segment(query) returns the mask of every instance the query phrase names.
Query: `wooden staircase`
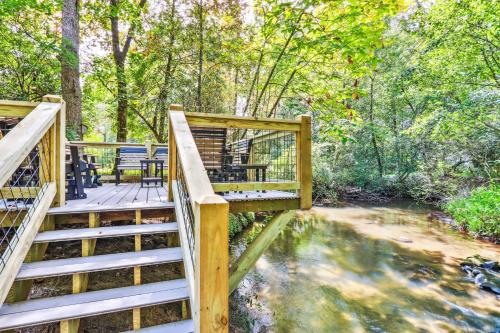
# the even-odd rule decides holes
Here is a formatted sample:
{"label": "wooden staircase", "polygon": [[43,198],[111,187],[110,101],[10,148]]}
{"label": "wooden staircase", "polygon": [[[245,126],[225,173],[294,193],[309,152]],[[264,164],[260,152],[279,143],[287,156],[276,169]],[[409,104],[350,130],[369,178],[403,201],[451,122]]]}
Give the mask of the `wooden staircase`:
{"label": "wooden staircase", "polygon": [[[167,223],[124,225],[118,226],[57,230],[40,232],[35,238],[33,244],[82,240],[82,244],[97,239],[132,236],[136,237],[136,251],[51,260],[23,263],[16,277],[16,281],[40,279],[68,275],[73,275],[73,291],[75,291],[75,278],[87,277],[87,273],[130,268],[134,268],[134,286],[85,292],[86,286],[78,293],[54,297],[42,298],[3,304],[0,308],[0,331],[27,327],[61,321],[61,332],[77,332],[79,324],[73,325],[78,319],[107,313],[128,311],[161,304],[188,301],[189,297],[187,282],[185,278],[145,284],[140,284],[140,267],[160,264],[183,263],[183,255],[181,247],[171,247],[148,250],[141,250],[140,237],[147,234],[174,234],[178,232],[178,226],[176,222]],[[194,332],[193,320],[186,320],[150,327],[137,329],[140,325],[134,324],[135,331],[148,332]],[[134,313],[134,322],[138,319]]]}

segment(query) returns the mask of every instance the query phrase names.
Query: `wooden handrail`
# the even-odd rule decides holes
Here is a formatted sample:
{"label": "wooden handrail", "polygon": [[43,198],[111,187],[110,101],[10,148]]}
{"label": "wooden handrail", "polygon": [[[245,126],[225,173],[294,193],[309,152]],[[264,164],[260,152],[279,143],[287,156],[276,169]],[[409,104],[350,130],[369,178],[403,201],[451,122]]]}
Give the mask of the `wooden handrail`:
{"label": "wooden handrail", "polygon": [[[0,305],[4,302],[15,278],[51,205],[60,205],[65,203],[65,178],[64,167],[65,103],[59,96],[46,95],[39,104],[26,102],[4,101],[0,103],[9,110],[16,109],[12,106],[18,106],[26,116],[6,135],[0,141],[0,188],[4,198],[29,197],[34,200],[26,205],[27,211],[20,222],[16,217],[13,223],[21,223],[25,228],[16,229],[17,242],[8,245],[9,252],[2,252],[2,261],[3,265],[0,271]],[[37,145],[38,169],[39,184],[35,187],[18,186],[8,183],[12,176]],[[6,190],[10,194],[5,195]]]}
{"label": "wooden handrail", "polygon": [[45,134],[56,121],[56,117],[61,108],[61,103],[56,103],[42,102],[13,128],[4,138],[0,140],[0,150],[1,154],[0,163],[0,187],[3,187],[22,162],[39,142]]}
{"label": "wooden handrail", "polygon": [[301,130],[301,124],[300,120],[269,119],[265,118],[239,117],[241,116],[196,113],[185,113],[185,116],[190,126],[197,126],[221,128],[237,128],[250,129],[269,130],[290,131],[297,132]]}
{"label": "wooden handrail", "polygon": [[[180,163],[186,176],[186,183],[193,207],[198,202],[202,201],[204,197],[215,195],[206,171],[202,161],[187,121],[182,111],[170,111],[170,122],[176,145],[176,150],[180,159],[177,163]],[[168,170],[171,170],[170,165]]]}
{"label": "wooden handrail", "polygon": [[[178,208],[181,199],[176,186],[178,181],[183,181],[187,190],[194,217],[194,264],[190,259],[188,254],[184,254],[186,274],[190,283],[191,308],[195,326],[195,332],[228,332],[228,269],[229,265],[228,244],[228,223],[229,205],[227,201],[215,194],[202,161],[186,118],[179,105],[171,107],[169,114],[169,198],[174,199],[176,206],[176,213],[183,222],[186,217],[182,215],[182,209]],[[185,250],[189,247],[184,223],[179,223],[180,238]],[[184,176],[182,180],[177,179],[177,170],[179,166]]]}

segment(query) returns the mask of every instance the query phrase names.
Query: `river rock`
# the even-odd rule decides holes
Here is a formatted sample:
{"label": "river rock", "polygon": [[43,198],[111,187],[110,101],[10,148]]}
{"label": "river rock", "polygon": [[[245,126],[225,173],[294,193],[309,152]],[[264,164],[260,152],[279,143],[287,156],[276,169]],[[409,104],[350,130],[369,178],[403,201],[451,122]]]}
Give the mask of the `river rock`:
{"label": "river rock", "polygon": [[395,240],[399,242],[406,243],[410,243],[414,242],[412,240],[408,238],[403,236],[399,236],[398,238],[392,238]]}
{"label": "river rock", "polygon": [[476,276],[475,275],[474,283],[477,285],[481,285],[486,282],[486,276],[485,278],[484,274],[480,273]]}
{"label": "river rock", "polygon": [[480,288],[483,290],[491,292],[497,295],[500,295],[500,288],[497,287],[490,283],[486,282],[480,285]]}
{"label": "river rock", "polygon": [[492,270],[496,272],[500,272],[500,265],[495,261],[485,261],[479,266],[486,269]]}
{"label": "river rock", "polygon": [[431,221],[438,221],[442,223],[446,224],[456,229],[458,226],[457,222],[452,218],[448,216],[442,212],[438,211],[431,211],[427,216],[428,220]]}

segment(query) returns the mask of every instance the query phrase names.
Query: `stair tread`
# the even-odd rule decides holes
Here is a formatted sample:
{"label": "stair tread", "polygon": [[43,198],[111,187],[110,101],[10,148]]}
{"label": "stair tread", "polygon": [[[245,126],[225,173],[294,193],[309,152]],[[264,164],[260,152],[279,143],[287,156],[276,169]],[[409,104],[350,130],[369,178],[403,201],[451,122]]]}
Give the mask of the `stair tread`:
{"label": "stair tread", "polygon": [[0,330],[12,329],[48,323],[53,322],[127,310],[139,307],[143,307],[189,299],[186,279],[180,279],[155,283],[96,291],[32,300],[10,304],[5,304],[0,307]]}
{"label": "stair tread", "polygon": [[134,331],[129,331],[123,333],[126,333],[140,332],[145,333],[190,333],[194,332],[194,324],[192,320],[184,320],[182,321],[174,322],[166,324],[154,326],[149,327]]}
{"label": "stair tread", "polygon": [[86,239],[101,238],[133,235],[140,234],[149,234],[173,232],[178,232],[178,226],[176,222],[170,222],[168,223],[146,224],[106,227],[75,229],[69,229],[40,232],[35,238],[34,243],[56,242],[63,241]]}
{"label": "stair tread", "polygon": [[177,262],[182,261],[182,251],[180,247],[176,247],[135,252],[130,252],[83,257],[42,261],[21,264],[22,265],[15,280],[21,280],[42,278],[80,273],[118,269],[127,267],[153,265],[171,262]]}

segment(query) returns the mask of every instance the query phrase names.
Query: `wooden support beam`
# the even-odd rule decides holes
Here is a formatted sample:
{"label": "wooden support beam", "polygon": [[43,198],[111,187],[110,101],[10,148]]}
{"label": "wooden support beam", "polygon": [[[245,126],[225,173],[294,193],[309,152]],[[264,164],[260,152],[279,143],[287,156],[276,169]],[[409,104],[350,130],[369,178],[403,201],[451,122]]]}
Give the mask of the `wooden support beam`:
{"label": "wooden support beam", "polygon": [[25,117],[34,109],[38,106],[39,103],[28,102],[22,101],[4,100],[0,100],[0,117],[8,117],[17,118],[17,117],[21,118]]}
{"label": "wooden support beam", "polygon": [[[134,308],[132,312],[133,312],[133,329],[138,331],[141,327],[141,308]],[[141,266],[134,266],[134,285],[141,285]],[[142,246],[142,239],[140,233],[135,236],[135,251],[140,253]],[[141,210],[139,209],[135,211],[135,223],[138,225],[142,223]]]}
{"label": "wooden support beam", "polygon": [[212,185],[214,192],[242,191],[248,191],[271,190],[296,190],[300,189],[300,182],[236,182],[234,183],[212,183]]}
{"label": "wooden support beam", "polygon": [[311,117],[307,115],[302,115],[298,117],[300,124],[300,131],[296,135],[296,139],[297,175],[297,179],[301,184],[299,193],[300,197],[300,209],[310,209],[312,205],[312,151],[311,122]]}
{"label": "wooden support beam", "polygon": [[[73,294],[76,294],[86,292],[88,286],[89,278],[88,273],[77,273],[72,275],[72,290]],[[73,319],[69,320],[65,320],[60,322],[60,327],[61,333],[77,333],[79,328],[80,319]],[[97,239],[83,239],[82,242],[82,257],[94,256],[94,253]],[[88,216],[88,220],[89,228],[95,228],[100,226],[100,218],[99,213],[91,212]]]}
{"label": "wooden support beam", "polygon": [[[173,131],[173,129],[169,116],[168,131],[168,190],[167,188],[168,196],[168,201],[173,201],[173,196],[172,185],[177,178],[177,148]],[[174,104],[170,106],[170,110],[175,110],[179,111],[182,110],[182,106],[176,105]]]}
{"label": "wooden support beam", "polygon": [[57,192],[52,206],[63,206],[65,203],[65,160],[66,156],[65,152],[66,136],[66,104],[61,96],[53,95],[45,95],[42,99],[43,102],[56,103],[60,103],[60,108],[56,116],[55,121],[50,130],[50,163],[51,167],[50,171],[51,181],[56,182]]}
{"label": "wooden support beam", "polygon": [[271,212],[276,211],[291,210],[300,209],[300,199],[296,198],[297,199],[284,199],[262,200],[253,200],[229,201],[230,209],[231,213],[246,212],[264,212],[268,211]]}
{"label": "wooden support beam", "polygon": [[228,251],[228,221],[229,205],[221,196],[206,196],[202,201],[198,202],[195,211],[196,226],[195,231],[195,293],[199,311],[199,327],[195,327],[195,331],[203,333],[228,332],[228,268],[229,264]]}
{"label": "wooden support beam", "polygon": [[258,118],[244,117],[229,115],[221,115],[201,113],[190,113],[186,112],[185,116],[190,126],[214,127],[219,128],[239,128],[256,129],[267,130],[290,131],[297,132],[301,130],[301,125],[299,121],[295,120],[284,120],[280,119]]}
{"label": "wooden support beam", "polygon": [[232,266],[229,279],[229,294],[231,294],[237,287],[240,282],[248,272],[255,264],[262,254],[269,246],[288,223],[295,215],[295,211],[286,211],[278,214],[272,220],[260,233],[257,237],[248,247],[245,251]]}
{"label": "wooden support beam", "polygon": [[[55,219],[55,223],[58,225],[71,224],[84,224],[88,223],[88,213],[76,213],[72,214],[66,214],[54,215]],[[101,221],[116,221],[131,220],[135,218],[135,210],[123,210],[121,211],[115,211],[103,212],[99,213]],[[142,211],[142,219],[159,218],[164,218],[171,221],[175,220],[173,218],[174,214],[173,209],[146,209]],[[0,213],[0,217],[2,216]]]}

